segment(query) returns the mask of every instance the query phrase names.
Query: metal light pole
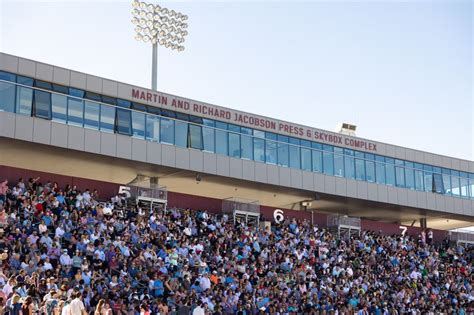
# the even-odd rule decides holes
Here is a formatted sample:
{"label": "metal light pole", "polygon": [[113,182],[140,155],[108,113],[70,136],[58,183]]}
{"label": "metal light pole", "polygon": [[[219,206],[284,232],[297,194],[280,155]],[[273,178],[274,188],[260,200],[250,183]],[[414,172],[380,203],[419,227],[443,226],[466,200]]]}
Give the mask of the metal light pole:
{"label": "metal light pole", "polygon": [[158,44],[178,51],[184,51],[184,46],[185,36],[189,35],[186,29],[188,25],[185,21],[189,18],[184,14],[155,5],[143,2],[138,0],[134,0],[132,3],[133,8],[132,13],[133,17],[132,22],[135,26],[135,30],[136,34],[135,39],[139,41],[148,42],[152,42],[152,89],[157,91],[157,70]]}

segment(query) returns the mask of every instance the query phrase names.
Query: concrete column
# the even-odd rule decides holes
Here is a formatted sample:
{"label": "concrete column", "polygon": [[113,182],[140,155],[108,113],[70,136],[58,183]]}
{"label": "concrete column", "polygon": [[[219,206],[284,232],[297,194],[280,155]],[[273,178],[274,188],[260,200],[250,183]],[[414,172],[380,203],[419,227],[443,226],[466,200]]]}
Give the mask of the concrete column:
{"label": "concrete column", "polygon": [[427,223],[426,218],[421,218],[420,221],[420,227],[424,229],[428,228],[427,227]]}

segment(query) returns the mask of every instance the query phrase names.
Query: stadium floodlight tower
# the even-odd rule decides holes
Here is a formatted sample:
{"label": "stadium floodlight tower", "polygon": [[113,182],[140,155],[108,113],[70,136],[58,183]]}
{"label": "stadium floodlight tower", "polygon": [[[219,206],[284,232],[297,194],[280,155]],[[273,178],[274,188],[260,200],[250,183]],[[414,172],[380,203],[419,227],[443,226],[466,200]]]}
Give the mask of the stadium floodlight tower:
{"label": "stadium floodlight tower", "polygon": [[188,25],[185,21],[188,19],[187,15],[156,5],[137,0],[132,1],[133,8],[132,13],[133,17],[132,22],[135,26],[135,39],[146,43],[150,42],[153,48],[152,53],[152,89],[157,91],[157,66],[158,44],[167,48],[179,51],[184,51],[184,44],[185,38],[188,34],[187,29]]}

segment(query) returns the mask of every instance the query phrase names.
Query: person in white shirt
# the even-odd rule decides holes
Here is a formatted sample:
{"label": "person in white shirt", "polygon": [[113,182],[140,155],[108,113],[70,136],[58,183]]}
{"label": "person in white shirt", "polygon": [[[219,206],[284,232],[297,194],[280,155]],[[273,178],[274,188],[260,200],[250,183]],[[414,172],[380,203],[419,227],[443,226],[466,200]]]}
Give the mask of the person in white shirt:
{"label": "person in white shirt", "polygon": [[75,293],[74,298],[71,302],[69,306],[69,311],[67,315],[86,315],[87,313],[85,310],[85,308],[83,302],[82,303],[81,298],[82,296],[80,292],[76,292],[78,293]]}
{"label": "person in white shirt", "polygon": [[207,276],[203,275],[200,279],[200,280],[199,284],[201,289],[204,291],[210,289],[211,285],[210,280]]}
{"label": "person in white shirt", "polygon": [[7,283],[3,288],[2,292],[8,297],[13,291],[13,287],[15,286],[15,278],[11,276]]}
{"label": "person in white shirt", "polygon": [[192,313],[192,315],[205,315],[205,309],[201,306],[203,306],[203,303],[200,301],[199,301],[197,306],[194,309]]}
{"label": "person in white shirt", "polygon": [[64,252],[63,253],[60,257],[60,264],[64,266],[67,266],[72,265],[72,260],[70,256],[69,257],[68,253],[66,249],[62,251]]}

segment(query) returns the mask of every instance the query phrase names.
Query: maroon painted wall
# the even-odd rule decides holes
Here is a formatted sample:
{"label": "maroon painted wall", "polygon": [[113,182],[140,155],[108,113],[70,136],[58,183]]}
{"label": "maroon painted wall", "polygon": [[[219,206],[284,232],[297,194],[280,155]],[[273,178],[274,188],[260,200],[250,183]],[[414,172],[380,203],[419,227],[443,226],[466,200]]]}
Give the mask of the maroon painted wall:
{"label": "maroon painted wall", "polygon": [[[0,182],[7,178],[11,184],[16,183],[21,176],[26,180],[31,177],[41,177],[40,182],[44,183],[48,181],[57,182],[62,187],[68,184],[76,185],[80,190],[91,189],[98,189],[101,199],[108,199],[118,193],[120,185],[106,182],[68,176],[35,171],[4,166],[0,166]],[[168,207],[187,208],[194,210],[200,210],[205,209],[212,213],[220,213],[222,206],[222,200],[218,199],[173,192],[168,192]],[[295,218],[299,220],[311,220],[320,227],[325,227],[327,224],[327,214],[313,212],[313,218],[311,212],[272,207],[261,205],[260,209],[262,219],[270,221],[274,221],[274,211],[278,209],[282,210],[286,219]],[[400,225],[396,224],[367,220],[362,220],[361,225],[362,229],[377,232],[382,231],[382,233],[389,235],[401,233]],[[416,237],[421,234],[421,228],[417,227],[407,227],[407,234]],[[433,230],[435,240],[440,241],[446,237],[447,232],[442,230]]]}

